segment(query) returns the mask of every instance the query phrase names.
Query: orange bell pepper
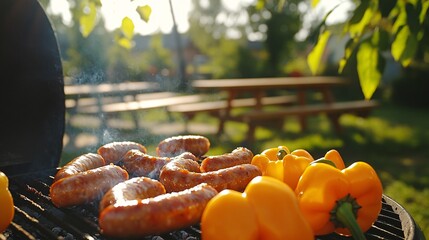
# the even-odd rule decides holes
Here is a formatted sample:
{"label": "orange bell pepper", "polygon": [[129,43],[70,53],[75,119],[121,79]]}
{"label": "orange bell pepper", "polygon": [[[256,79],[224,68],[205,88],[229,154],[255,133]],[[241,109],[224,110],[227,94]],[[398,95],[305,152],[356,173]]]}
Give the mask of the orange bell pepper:
{"label": "orange bell pepper", "polygon": [[8,227],[12,220],[14,216],[14,205],[12,196],[9,190],[8,189],[9,181],[6,175],[2,172],[0,172],[0,233],[2,232]]}
{"label": "orange bell pepper", "polygon": [[280,240],[286,239],[293,240],[305,240],[314,239],[314,235],[310,226],[300,212],[297,200],[293,190],[281,181],[271,177],[263,176],[258,176],[250,182],[243,193],[230,190],[221,191],[219,194],[209,201],[203,213],[201,223],[201,235],[203,240],[239,239]]}
{"label": "orange bell pepper", "polygon": [[311,226],[316,235],[323,235],[335,232],[347,236],[352,235],[354,239],[360,240],[365,238],[363,232],[367,231],[376,220],[381,210],[382,204],[382,185],[374,169],[368,164],[364,162],[356,162],[347,168],[340,170],[327,164],[321,163],[313,163],[307,167],[301,177],[295,190],[301,211]]}

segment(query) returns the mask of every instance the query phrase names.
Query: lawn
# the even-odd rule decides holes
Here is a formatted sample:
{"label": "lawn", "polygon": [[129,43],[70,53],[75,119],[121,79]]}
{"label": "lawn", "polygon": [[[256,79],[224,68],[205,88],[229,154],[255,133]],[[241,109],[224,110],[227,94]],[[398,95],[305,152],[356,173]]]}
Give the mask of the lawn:
{"label": "lawn", "polygon": [[[347,164],[357,161],[365,161],[371,164],[377,171],[382,181],[384,188],[384,193],[398,202],[411,214],[426,236],[429,236],[429,162],[429,134],[429,110],[415,109],[393,105],[389,103],[382,103],[381,107],[374,110],[368,118],[362,118],[351,115],[343,115],[340,120],[344,132],[339,135],[333,132],[327,117],[321,116],[308,118],[309,128],[305,131],[301,131],[298,121],[293,118],[287,120],[281,129],[258,128],[256,133],[257,141],[250,149],[256,154],[267,148],[284,145],[291,149],[303,148],[310,152],[315,159],[321,157],[330,149],[337,149]],[[243,146],[246,127],[243,123],[226,123],[226,130],[224,135],[217,137],[213,134],[205,134],[210,140],[212,145],[209,154],[213,155],[228,152],[239,146]],[[117,130],[116,138],[140,141],[144,138],[144,143],[148,149],[155,149],[157,143],[168,135],[150,135],[150,131],[140,130]],[[182,122],[181,116],[172,116],[172,121],[162,111],[147,111],[141,121],[148,122]],[[96,146],[91,146],[84,149],[64,150],[62,161],[66,161],[82,152],[95,150]],[[206,124],[216,126],[217,120],[204,114],[200,114],[189,124]]]}

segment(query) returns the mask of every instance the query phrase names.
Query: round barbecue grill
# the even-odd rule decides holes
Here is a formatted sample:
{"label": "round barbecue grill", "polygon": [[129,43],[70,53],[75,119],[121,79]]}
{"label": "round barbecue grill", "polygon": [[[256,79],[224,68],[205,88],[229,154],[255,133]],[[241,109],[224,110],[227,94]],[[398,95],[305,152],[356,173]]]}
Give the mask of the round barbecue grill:
{"label": "round barbecue grill", "polygon": [[[49,195],[49,191],[61,154],[64,129],[64,86],[60,56],[54,32],[44,11],[36,0],[0,0],[0,7],[0,60],[1,73],[3,77],[0,95],[2,102],[2,116],[0,120],[0,169],[9,176],[10,188],[15,204],[15,217],[7,230],[0,234],[0,239],[106,239],[100,232],[98,225],[98,202],[69,208],[59,209],[52,205]],[[387,196],[383,196],[383,207],[378,219],[366,234],[367,239],[424,239],[423,235],[410,215],[397,203]],[[158,236],[148,236],[143,239],[200,239],[201,234],[199,225]],[[316,239],[350,239],[334,234],[324,236],[320,236]]]}

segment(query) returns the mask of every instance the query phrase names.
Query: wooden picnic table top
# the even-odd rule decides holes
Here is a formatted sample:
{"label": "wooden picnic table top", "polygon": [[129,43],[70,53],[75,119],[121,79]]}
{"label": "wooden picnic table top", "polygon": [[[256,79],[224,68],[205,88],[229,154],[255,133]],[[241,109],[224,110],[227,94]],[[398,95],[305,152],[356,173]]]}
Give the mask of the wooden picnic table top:
{"label": "wooden picnic table top", "polygon": [[315,76],[309,77],[287,77],[265,78],[258,78],[236,79],[222,79],[200,80],[194,80],[192,84],[193,88],[203,90],[213,89],[235,91],[258,90],[262,90],[278,88],[310,88],[327,87],[335,85],[340,85],[348,83],[348,81],[341,77]]}
{"label": "wooden picnic table top", "polygon": [[159,84],[154,82],[124,82],[122,83],[104,83],[95,85],[91,84],[75,85],[67,85],[64,87],[64,91],[67,98],[91,96],[96,95],[112,95],[125,94],[129,93],[130,94],[134,94],[142,92],[154,91],[159,89]]}

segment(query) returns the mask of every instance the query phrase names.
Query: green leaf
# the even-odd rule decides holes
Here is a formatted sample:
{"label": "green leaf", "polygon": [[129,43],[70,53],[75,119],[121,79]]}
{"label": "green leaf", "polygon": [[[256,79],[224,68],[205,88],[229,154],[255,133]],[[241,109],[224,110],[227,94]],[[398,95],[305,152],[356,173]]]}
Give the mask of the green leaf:
{"label": "green leaf", "polygon": [[347,64],[348,61],[354,50],[356,46],[356,41],[353,40],[355,39],[350,38],[347,42],[345,46],[344,52],[344,56],[343,57],[340,61],[339,63],[339,67],[338,72],[341,73],[342,73]]}
{"label": "green leaf", "polygon": [[148,22],[152,11],[152,8],[148,5],[143,5],[145,6],[141,6],[137,8],[137,12],[139,13],[140,17],[143,21]]}
{"label": "green leaf", "polygon": [[317,6],[320,0],[312,0],[311,3],[311,5],[313,8]]}
{"label": "green leaf", "polygon": [[422,8],[419,16],[419,20],[421,24],[423,23],[426,17],[426,14],[428,10],[429,6],[429,1],[424,1],[422,4]]}
{"label": "green leaf", "polygon": [[86,38],[93,30],[96,24],[96,20],[97,14],[96,4],[93,2],[84,2],[81,7],[82,10],[82,14],[79,19],[80,29],[82,36]]}
{"label": "green leaf", "polygon": [[376,30],[380,33],[378,45],[379,47],[379,51],[381,52],[389,50],[390,44],[389,42],[390,38],[389,34],[385,29],[381,29],[379,28]]}
{"label": "green leaf", "polygon": [[391,11],[395,6],[397,2],[397,0],[380,0],[379,3],[379,9],[382,16],[383,17],[388,17]]}
{"label": "green leaf", "polygon": [[396,61],[400,62],[403,66],[407,66],[409,65],[417,50],[417,46],[418,42],[417,40],[417,36],[411,32],[408,26],[403,26],[399,31],[395,38],[394,42],[393,40],[391,51],[392,55]]}
{"label": "green leaf", "polygon": [[381,74],[379,70],[379,55],[378,48],[372,44],[370,40],[366,40],[360,44],[359,48],[357,52],[357,69],[360,83],[362,91],[364,95],[365,99],[370,99],[374,93],[378,86],[381,80]]}
{"label": "green leaf", "polygon": [[127,49],[131,49],[133,47],[133,43],[132,40],[131,40],[127,38],[121,37],[123,38],[119,38],[117,41],[119,45]]}
{"label": "green leaf", "polygon": [[309,66],[311,71],[314,75],[318,73],[320,67],[320,63],[322,59],[323,54],[329,39],[331,35],[331,31],[324,31],[319,37],[317,44],[314,47],[310,53],[307,58],[307,62]]}
{"label": "green leaf", "polygon": [[359,21],[355,23],[351,21],[350,21],[348,26],[348,30],[352,38],[361,36],[366,27],[369,25],[374,15],[374,11],[371,8],[367,7],[364,14],[360,20],[361,21]]}
{"label": "green leaf", "polygon": [[255,9],[259,11],[263,9],[265,6],[265,0],[258,0],[256,4]]}
{"label": "green leaf", "polygon": [[392,33],[395,34],[397,33],[402,26],[406,25],[407,19],[407,15],[404,6],[401,6],[399,12],[398,16],[393,25],[392,29]]}
{"label": "green leaf", "polygon": [[407,20],[407,24],[409,27],[411,32],[415,34],[417,34],[420,28],[419,14],[413,4],[407,3],[406,6]]}
{"label": "green leaf", "polygon": [[362,19],[365,13],[369,6],[369,1],[367,0],[363,1],[361,1],[361,2],[357,8],[355,9],[351,18],[349,21],[349,23],[354,24],[359,23]]}
{"label": "green leaf", "polygon": [[121,30],[124,35],[127,39],[132,39],[134,34],[134,25],[133,21],[129,18],[128,17],[124,17],[122,21],[121,28]]}

